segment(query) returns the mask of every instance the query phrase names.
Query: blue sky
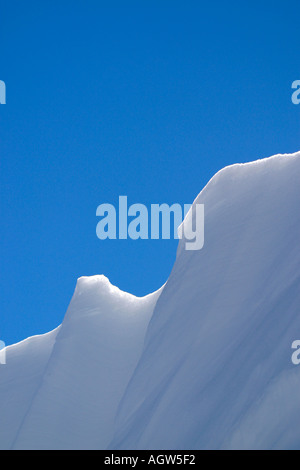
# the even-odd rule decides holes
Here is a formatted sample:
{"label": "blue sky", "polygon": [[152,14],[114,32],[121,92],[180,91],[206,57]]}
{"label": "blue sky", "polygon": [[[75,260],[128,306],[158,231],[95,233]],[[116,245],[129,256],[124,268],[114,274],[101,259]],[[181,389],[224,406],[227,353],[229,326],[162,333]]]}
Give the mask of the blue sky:
{"label": "blue sky", "polygon": [[177,242],[173,240],[101,241],[96,237],[96,207],[105,202],[116,204],[120,195],[128,195],[128,203],[191,203],[213,174],[226,165],[299,150],[300,107],[291,103],[291,83],[300,78],[299,61],[299,1],[217,1],[213,2],[164,0],[122,1],[81,0],[21,1],[1,2],[0,32],[1,54],[0,80],[5,80],[7,88],[7,105],[0,105],[1,284],[0,338],[10,344],[31,335],[47,332],[61,323],[79,276],[104,273],[117,286],[136,295],[144,295],[159,288],[167,279],[175,259]]}

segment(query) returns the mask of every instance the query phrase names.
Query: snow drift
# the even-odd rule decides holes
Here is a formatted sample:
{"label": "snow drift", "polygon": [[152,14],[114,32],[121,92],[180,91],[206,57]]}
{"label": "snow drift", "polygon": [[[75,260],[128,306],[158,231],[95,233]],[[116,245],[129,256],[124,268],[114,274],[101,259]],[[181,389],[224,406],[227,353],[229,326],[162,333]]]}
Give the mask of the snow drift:
{"label": "snow drift", "polygon": [[[227,167],[214,176],[195,201],[205,205],[205,245],[201,251],[185,251],[183,239],[179,243],[176,261],[168,282],[160,291],[143,298],[138,298],[120,291],[103,276],[80,278],[63,324],[55,331],[45,336],[33,338],[7,349],[7,366],[0,366],[0,448],[40,448],[181,449],[300,449],[300,367],[293,365],[291,358],[293,341],[300,338],[300,189],[300,152],[292,155],[280,155],[251,163]],[[193,209],[186,217],[193,217]]]}
{"label": "snow drift", "polygon": [[[28,344],[24,343],[7,348],[7,365],[1,367],[0,386],[0,448],[25,449],[89,449],[106,448],[112,436],[114,420],[118,405],[141,354],[145,332],[159,292],[140,298],[123,292],[111,285],[105,276],[94,276],[89,278],[83,277],[78,280],[74,295],[62,325],[57,331],[45,336],[29,339]],[[10,422],[13,417],[13,427]]]}

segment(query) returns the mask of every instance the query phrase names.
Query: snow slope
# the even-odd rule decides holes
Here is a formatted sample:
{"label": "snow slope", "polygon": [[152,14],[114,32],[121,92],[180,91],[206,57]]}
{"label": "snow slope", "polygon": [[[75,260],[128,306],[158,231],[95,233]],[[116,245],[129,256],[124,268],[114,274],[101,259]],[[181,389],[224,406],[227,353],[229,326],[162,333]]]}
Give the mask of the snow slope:
{"label": "snow slope", "polygon": [[300,153],[291,155],[278,156],[248,164],[230,166],[218,173],[198,196],[196,202],[205,204],[205,245],[202,251],[184,251],[183,240],[179,244],[177,261],[157,304],[147,332],[143,353],[122,402],[117,421],[115,436],[109,448],[140,449],[300,448],[300,369],[291,363],[291,346],[293,341],[300,338]]}
{"label": "snow slope", "polygon": [[[185,251],[183,239],[179,243],[176,261],[168,282],[158,292],[139,299],[116,288],[103,275],[79,279],[65,319],[60,327],[47,335],[31,338],[7,349],[7,364],[0,367],[0,448],[27,449],[227,449],[234,448],[300,449],[300,368],[291,363],[293,341],[300,338],[300,188],[300,153],[290,155],[281,155],[251,163],[227,167],[214,176],[195,201],[205,205],[205,245],[201,251]],[[186,218],[194,216],[192,209]]]}
{"label": "snow slope", "polygon": [[[7,435],[5,428],[0,438],[2,448],[25,449],[85,449],[106,448],[112,436],[113,425],[117,407],[135,367],[142,350],[145,331],[160,291],[140,299],[124,292],[111,285],[105,276],[94,276],[89,278],[83,277],[78,280],[74,295],[64,320],[57,334],[54,345],[48,347],[49,340],[47,336],[40,337],[34,350],[27,352],[17,346],[10,347],[11,354],[17,357],[13,364],[8,353],[7,365],[1,367],[0,386],[0,398],[2,398],[3,379],[7,384],[4,391],[15,390],[15,395],[11,400],[13,407],[20,399],[25,402],[20,409],[7,411],[7,421],[11,417],[16,418],[16,424]],[[37,369],[37,377],[28,384],[28,396],[24,394],[23,385],[19,379],[19,374],[31,376],[31,364]],[[36,354],[45,349],[46,360],[38,357],[38,365]],[[10,376],[6,380],[2,375],[2,370]],[[25,362],[27,370],[21,372]],[[0,407],[1,423],[2,425],[2,411]]]}
{"label": "snow slope", "polygon": [[52,332],[42,336],[36,336],[28,339],[18,344],[5,348],[7,365],[0,365],[0,450],[10,449],[22,424],[25,416],[29,408],[35,397],[41,383],[44,371],[47,365],[59,328]]}

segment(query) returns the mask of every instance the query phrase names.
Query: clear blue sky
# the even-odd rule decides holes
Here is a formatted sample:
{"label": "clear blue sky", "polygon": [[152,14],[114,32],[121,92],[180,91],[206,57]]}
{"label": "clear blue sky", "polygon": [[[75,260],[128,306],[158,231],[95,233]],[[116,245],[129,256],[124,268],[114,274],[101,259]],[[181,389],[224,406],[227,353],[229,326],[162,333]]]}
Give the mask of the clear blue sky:
{"label": "clear blue sky", "polygon": [[175,259],[177,241],[101,241],[96,238],[96,208],[101,202],[117,203],[118,195],[128,195],[128,203],[191,203],[213,174],[226,165],[299,150],[300,107],[291,103],[291,83],[300,78],[299,59],[300,29],[299,21],[300,1],[226,1],[162,0],[116,1],[86,0],[2,1],[0,11],[1,68],[0,77],[7,85],[7,104],[0,106],[1,285],[0,338],[10,344],[31,335],[47,332],[61,323],[74,289],[77,277],[102,273],[122,289],[138,295],[144,295],[159,288],[167,279]]}

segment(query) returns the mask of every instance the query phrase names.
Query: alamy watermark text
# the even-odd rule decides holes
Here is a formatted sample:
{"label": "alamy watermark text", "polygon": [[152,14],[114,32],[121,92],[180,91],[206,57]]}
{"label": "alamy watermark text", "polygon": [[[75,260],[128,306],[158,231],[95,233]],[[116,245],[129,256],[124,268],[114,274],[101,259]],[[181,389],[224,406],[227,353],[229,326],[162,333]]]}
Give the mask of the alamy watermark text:
{"label": "alamy watermark text", "polygon": [[4,81],[0,80],[0,104],[6,104],[6,86]]}
{"label": "alamy watermark text", "polygon": [[6,363],[6,350],[5,348],[6,346],[4,342],[0,340],[0,365],[5,365]]}
{"label": "alamy watermark text", "polygon": [[292,103],[296,105],[300,104],[300,80],[295,80],[292,85],[292,89],[297,90],[293,92],[292,97]]}
{"label": "alamy watermark text", "polygon": [[[97,225],[96,230],[97,237],[101,240],[110,239],[130,239],[134,240],[141,239],[185,239],[185,250],[199,250],[203,248],[204,244],[204,204],[184,204],[183,209],[180,204],[174,204],[170,206],[167,204],[151,204],[150,214],[145,204],[133,204],[128,207],[127,196],[119,196],[119,205],[117,209],[111,204],[106,203],[99,205],[96,211],[96,216],[101,218]],[[186,216],[190,210],[190,215]]]}

